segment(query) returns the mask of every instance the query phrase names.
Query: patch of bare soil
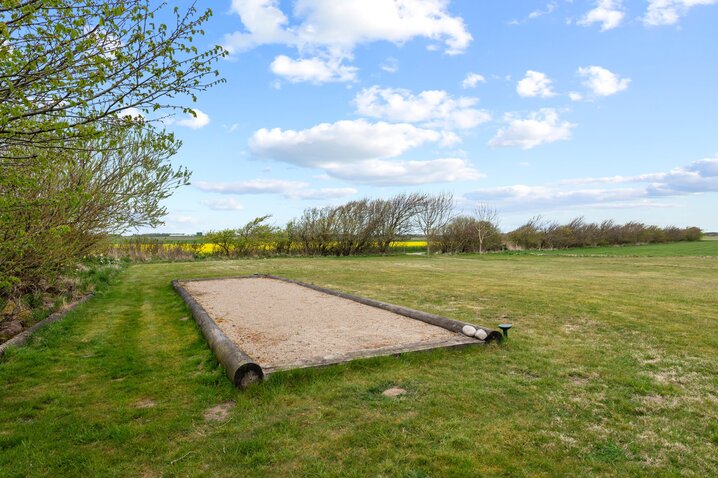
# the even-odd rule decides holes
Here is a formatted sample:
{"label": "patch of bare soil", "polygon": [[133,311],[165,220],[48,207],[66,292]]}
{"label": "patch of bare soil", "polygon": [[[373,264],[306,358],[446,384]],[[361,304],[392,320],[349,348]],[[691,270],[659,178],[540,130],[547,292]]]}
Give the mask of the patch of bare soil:
{"label": "patch of bare soil", "polygon": [[397,397],[403,395],[408,392],[405,389],[397,387],[393,387],[384,391],[382,394],[383,395],[387,397]]}
{"label": "patch of bare soil", "polygon": [[148,399],[144,399],[139,401],[136,404],[136,408],[142,409],[151,408],[155,407],[157,403],[152,400]]}
{"label": "patch of bare soil", "polygon": [[235,401],[229,401],[217,405],[208,409],[204,413],[204,419],[207,421],[225,421],[228,417],[231,411],[235,406]]}

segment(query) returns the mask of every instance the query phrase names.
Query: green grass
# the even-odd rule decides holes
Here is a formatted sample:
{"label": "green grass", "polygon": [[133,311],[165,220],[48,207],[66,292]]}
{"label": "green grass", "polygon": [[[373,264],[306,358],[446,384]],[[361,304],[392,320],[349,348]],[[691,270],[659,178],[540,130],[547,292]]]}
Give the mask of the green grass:
{"label": "green grass", "polygon": [[555,250],[534,250],[514,252],[506,252],[510,254],[553,255],[578,256],[633,256],[640,257],[709,256],[713,257],[718,256],[718,240],[711,237],[695,242],[681,242],[657,244],[617,246],[590,247]]}
{"label": "green grass", "polygon": [[[539,476],[718,476],[718,257],[578,257],[503,255],[440,257],[404,256],[347,258],[251,260],[132,265],[114,283],[62,321],[38,333],[27,347],[12,350],[0,365],[0,477],[51,476],[346,476],[350,477]],[[275,274],[494,327],[505,314],[515,325],[508,345],[370,359],[329,368],[282,373],[243,393],[232,389],[192,321],[179,320],[189,312],[170,286],[170,279],[255,273]],[[237,403],[223,422],[204,421],[205,409],[232,400]],[[409,390],[397,400],[383,397],[381,392],[392,385]]]}

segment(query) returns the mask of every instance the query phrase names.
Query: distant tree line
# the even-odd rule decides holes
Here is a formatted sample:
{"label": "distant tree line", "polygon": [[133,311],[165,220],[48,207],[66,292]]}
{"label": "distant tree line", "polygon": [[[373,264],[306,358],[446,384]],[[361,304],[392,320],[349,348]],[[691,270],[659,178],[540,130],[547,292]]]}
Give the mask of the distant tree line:
{"label": "distant tree line", "polygon": [[364,199],[351,201],[341,205],[306,209],[300,217],[292,220],[283,227],[269,224],[270,216],[258,217],[240,228],[211,231],[205,235],[205,241],[215,245],[215,254],[222,256],[300,255],[309,256],[346,256],[371,253],[388,254],[392,243],[420,235],[427,241],[427,253],[480,253],[510,249],[562,249],[566,248],[699,240],[703,234],[699,228],[658,227],[635,222],[620,224],[610,221],[591,223],[579,217],[565,224],[544,221],[541,217],[533,218],[523,225],[507,233],[500,232],[498,212],[486,204],[480,204],[469,214],[457,214],[453,196],[449,193],[434,194],[414,193],[402,193],[386,199]]}
{"label": "distant tree line", "polygon": [[300,217],[291,221],[283,227],[268,225],[269,216],[263,216],[253,220],[241,228],[207,232],[205,237],[208,242],[215,244],[220,255],[255,255],[276,254],[327,255],[343,256],[370,253],[388,253],[390,245],[409,236],[418,226],[429,237],[434,237],[449,219],[450,209],[445,205],[454,202],[450,194],[432,196],[419,193],[405,193],[386,199],[363,199],[349,202],[342,205],[306,209]]}
{"label": "distant tree line", "polygon": [[672,226],[662,228],[657,226],[634,222],[619,224],[611,220],[595,223],[586,222],[583,218],[576,218],[565,224],[545,221],[538,216],[531,219],[525,224],[510,232],[506,236],[507,243],[521,249],[561,249],[579,247],[594,247],[599,246],[694,241],[700,240],[702,236],[702,229],[695,227],[679,228]]}

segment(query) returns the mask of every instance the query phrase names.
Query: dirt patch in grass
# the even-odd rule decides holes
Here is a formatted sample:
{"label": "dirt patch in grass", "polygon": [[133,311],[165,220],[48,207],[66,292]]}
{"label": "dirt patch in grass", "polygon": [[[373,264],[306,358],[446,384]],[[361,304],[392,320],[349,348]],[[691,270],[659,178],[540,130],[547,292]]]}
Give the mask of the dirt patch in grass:
{"label": "dirt patch in grass", "polygon": [[384,391],[382,394],[383,395],[387,397],[392,397],[392,398],[400,396],[406,394],[407,392],[405,389],[397,387],[393,387]]}
{"label": "dirt patch in grass", "polygon": [[156,406],[156,402],[152,400],[148,399],[144,399],[139,401],[138,401],[135,406],[140,409],[152,408]]}
{"label": "dirt patch in grass", "polygon": [[235,406],[235,401],[229,401],[217,405],[208,409],[204,413],[204,419],[207,421],[223,421],[227,419],[231,411]]}

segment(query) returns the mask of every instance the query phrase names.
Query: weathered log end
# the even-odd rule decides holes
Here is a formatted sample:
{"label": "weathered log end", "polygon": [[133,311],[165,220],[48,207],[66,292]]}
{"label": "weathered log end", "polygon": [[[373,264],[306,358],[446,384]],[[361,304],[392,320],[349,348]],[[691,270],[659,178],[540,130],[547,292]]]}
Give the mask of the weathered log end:
{"label": "weathered log end", "polygon": [[177,279],[171,283],[190,309],[194,318],[207,342],[220,364],[224,367],[229,378],[237,388],[243,389],[255,382],[263,380],[264,373],[260,365],[254,362],[252,358],[243,351],[232,341],[226,336],[204,309],[189,293]]}
{"label": "weathered log end", "polygon": [[246,363],[237,368],[232,379],[235,386],[240,389],[244,389],[255,383],[260,382],[264,379],[264,373],[261,367],[257,363],[249,362],[251,363]]}

